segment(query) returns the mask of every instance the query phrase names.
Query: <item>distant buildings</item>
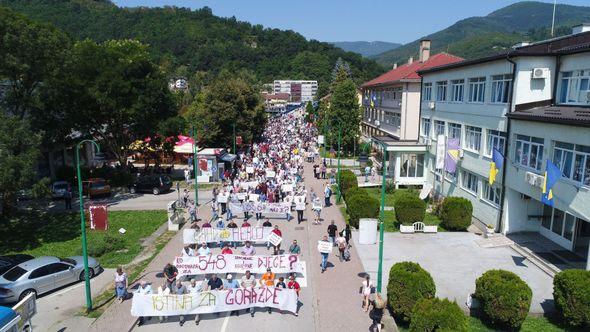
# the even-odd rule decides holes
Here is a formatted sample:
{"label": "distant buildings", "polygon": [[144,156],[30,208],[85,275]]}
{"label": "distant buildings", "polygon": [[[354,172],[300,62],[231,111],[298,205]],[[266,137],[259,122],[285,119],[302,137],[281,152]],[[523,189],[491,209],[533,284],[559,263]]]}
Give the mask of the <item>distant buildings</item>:
{"label": "distant buildings", "polygon": [[171,91],[180,90],[187,90],[188,88],[188,83],[186,79],[182,78],[178,79],[169,81],[169,88]]}
{"label": "distant buildings", "polygon": [[282,113],[286,111],[288,102],[289,102],[290,96],[288,93],[276,93],[272,94],[264,92],[263,91],[262,95],[264,99],[265,107],[266,111],[272,113]]}
{"label": "distant buildings", "polygon": [[318,87],[317,81],[301,80],[275,80],[273,84],[273,90],[275,94],[282,93],[288,93],[290,96],[290,102],[305,102],[312,101],[316,98]]}

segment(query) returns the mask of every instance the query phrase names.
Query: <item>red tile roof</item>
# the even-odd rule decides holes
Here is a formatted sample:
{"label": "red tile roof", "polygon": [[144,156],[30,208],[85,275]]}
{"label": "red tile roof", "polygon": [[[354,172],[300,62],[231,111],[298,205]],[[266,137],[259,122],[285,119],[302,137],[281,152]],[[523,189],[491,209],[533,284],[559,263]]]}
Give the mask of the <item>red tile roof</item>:
{"label": "red tile roof", "polygon": [[420,80],[420,76],[418,75],[417,71],[425,69],[449,64],[461,61],[465,59],[443,52],[432,56],[427,60],[423,62],[415,61],[410,64],[405,64],[363,84],[362,87],[374,86],[406,80]]}

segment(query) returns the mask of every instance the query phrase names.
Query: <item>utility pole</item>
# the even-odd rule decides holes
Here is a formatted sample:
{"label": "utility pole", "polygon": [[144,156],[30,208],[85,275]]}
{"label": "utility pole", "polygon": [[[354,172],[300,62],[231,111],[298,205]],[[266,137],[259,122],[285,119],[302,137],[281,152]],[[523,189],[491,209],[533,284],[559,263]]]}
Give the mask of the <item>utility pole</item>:
{"label": "utility pole", "polygon": [[341,131],[342,127],[339,123],[338,132],[338,157],[337,170],[337,174],[338,190],[337,203],[340,203],[342,194],[341,192],[340,173],[340,165],[341,145]]}
{"label": "utility pole", "polygon": [[551,37],[554,37],[554,30],[555,20],[556,8],[557,0],[554,0],[553,12],[552,17],[551,33]]}

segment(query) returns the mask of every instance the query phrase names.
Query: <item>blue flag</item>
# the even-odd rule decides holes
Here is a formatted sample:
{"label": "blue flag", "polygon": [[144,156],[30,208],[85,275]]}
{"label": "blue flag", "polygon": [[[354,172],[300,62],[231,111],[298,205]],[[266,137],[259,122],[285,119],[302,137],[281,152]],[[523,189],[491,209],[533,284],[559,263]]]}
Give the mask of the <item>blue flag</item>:
{"label": "blue flag", "polygon": [[489,184],[491,187],[495,181],[497,173],[498,174],[500,169],[502,169],[504,161],[504,157],[495,147],[493,150],[492,157],[492,161],[490,165],[489,178]]}
{"label": "blue flag", "polygon": [[556,182],[561,178],[562,174],[561,170],[548,159],[546,162],[546,170],[544,174],[544,180],[542,188],[542,192],[541,201],[545,204],[554,207],[554,195],[552,189]]}

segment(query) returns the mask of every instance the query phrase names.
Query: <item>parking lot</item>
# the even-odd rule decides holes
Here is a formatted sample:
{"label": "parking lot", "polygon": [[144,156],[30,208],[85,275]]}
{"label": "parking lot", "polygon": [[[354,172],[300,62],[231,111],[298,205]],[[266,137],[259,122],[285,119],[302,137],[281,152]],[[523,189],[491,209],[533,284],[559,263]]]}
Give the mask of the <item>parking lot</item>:
{"label": "parking lot", "polygon": [[[412,261],[418,263],[432,275],[436,285],[436,297],[445,297],[455,301],[465,309],[468,296],[475,291],[475,280],[486,271],[492,269],[502,269],[512,271],[521,277],[533,291],[533,297],[531,305],[531,314],[538,314],[553,310],[552,278],[524,258],[509,247],[482,248],[475,241],[481,236],[465,232],[444,232],[435,234],[415,234],[385,233],[384,240],[383,281],[384,293],[387,285],[389,271],[393,264],[403,261]],[[370,273],[372,278],[376,278],[378,263],[378,245],[358,245],[358,232],[353,232],[354,245],[356,245],[364,267]]]}

